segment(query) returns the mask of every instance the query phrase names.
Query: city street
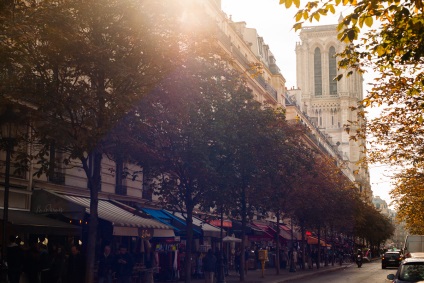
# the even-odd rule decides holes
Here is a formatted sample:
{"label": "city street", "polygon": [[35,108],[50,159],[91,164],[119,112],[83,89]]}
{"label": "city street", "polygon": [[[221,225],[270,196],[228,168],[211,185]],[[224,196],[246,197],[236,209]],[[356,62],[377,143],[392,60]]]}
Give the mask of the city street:
{"label": "city street", "polygon": [[305,278],[297,282],[307,283],[320,281],[318,282],[337,283],[353,283],[366,282],[381,283],[388,282],[387,277],[388,274],[396,272],[396,268],[382,269],[380,260],[373,261],[375,262],[365,264],[359,269],[354,263],[348,267],[344,269],[333,272],[324,273],[310,278]]}

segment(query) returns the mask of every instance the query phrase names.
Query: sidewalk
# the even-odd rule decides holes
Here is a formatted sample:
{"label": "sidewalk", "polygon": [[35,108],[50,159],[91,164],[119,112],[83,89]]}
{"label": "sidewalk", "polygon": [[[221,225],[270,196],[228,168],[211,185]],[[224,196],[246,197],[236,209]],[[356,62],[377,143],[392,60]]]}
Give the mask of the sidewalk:
{"label": "sidewalk", "polygon": [[[336,264],[334,266],[328,265],[330,266],[321,266],[318,270],[314,265],[314,269],[309,269],[299,270],[299,269],[295,272],[289,272],[289,269],[284,270],[280,270],[280,274],[276,276],[276,269],[272,268],[265,269],[263,278],[262,275],[262,270],[249,270],[245,278],[245,283],[272,283],[295,282],[300,282],[299,280],[309,277],[315,276],[322,273],[332,272],[346,268],[353,264],[351,263],[347,264],[343,264],[342,266]],[[226,277],[226,283],[239,283],[239,275],[232,271],[229,276]],[[190,281],[197,283],[204,282],[204,279],[193,279]]]}

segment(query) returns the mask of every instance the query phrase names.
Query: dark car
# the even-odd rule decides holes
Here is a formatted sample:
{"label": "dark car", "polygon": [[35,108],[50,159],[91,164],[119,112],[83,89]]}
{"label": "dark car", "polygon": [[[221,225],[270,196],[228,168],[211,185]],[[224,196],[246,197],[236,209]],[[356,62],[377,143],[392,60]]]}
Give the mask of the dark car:
{"label": "dark car", "polygon": [[396,283],[417,282],[424,282],[424,258],[408,258],[401,262],[396,274],[389,274],[386,279],[392,280],[392,283]]}
{"label": "dark car", "polygon": [[382,257],[382,269],[384,269],[387,267],[399,267],[400,264],[403,259],[402,253],[399,251],[387,251]]}

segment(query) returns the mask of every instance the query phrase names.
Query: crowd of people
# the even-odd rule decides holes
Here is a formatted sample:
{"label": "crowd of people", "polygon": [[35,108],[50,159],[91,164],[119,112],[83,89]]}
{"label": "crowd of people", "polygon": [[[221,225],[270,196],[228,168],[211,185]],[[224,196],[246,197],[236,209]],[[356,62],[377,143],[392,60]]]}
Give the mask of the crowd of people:
{"label": "crowd of people", "polygon": [[[7,273],[8,279],[10,283],[28,282],[29,283],[72,283],[85,281],[86,267],[85,257],[80,253],[80,247],[76,245],[72,245],[67,253],[63,246],[58,244],[50,244],[47,246],[44,238],[30,240],[27,246],[21,245],[21,239],[15,236],[11,236],[6,255]],[[135,261],[128,251],[126,245],[121,245],[118,252],[112,255],[110,246],[105,246],[103,252],[98,259],[98,269],[96,274],[99,283],[110,283],[114,282],[123,283],[130,283]]]}
{"label": "crowd of people", "polygon": [[48,248],[45,238],[36,239],[36,238],[29,239],[28,245],[24,248],[21,244],[22,240],[16,236],[10,236],[6,254],[7,274],[10,283],[19,283],[22,276],[24,281],[30,283],[59,283],[82,282],[85,275],[85,258],[80,254],[79,247],[74,245],[70,248],[70,252],[68,255],[63,246],[58,244],[51,244]]}

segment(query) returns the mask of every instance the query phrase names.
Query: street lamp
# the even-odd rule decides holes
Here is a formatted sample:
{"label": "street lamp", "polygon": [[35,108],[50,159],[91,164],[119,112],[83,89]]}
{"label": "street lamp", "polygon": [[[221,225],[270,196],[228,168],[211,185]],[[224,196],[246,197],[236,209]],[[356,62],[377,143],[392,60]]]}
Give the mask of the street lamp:
{"label": "street lamp", "polygon": [[15,130],[14,126],[11,122],[7,122],[1,125],[0,132],[0,138],[2,145],[6,152],[5,166],[4,189],[3,219],[2,226],[2,258],[3,264],[6,260],[7,244],[7,229],[9,201],[10,176],[11,159],[11,155],[15,144]]}

